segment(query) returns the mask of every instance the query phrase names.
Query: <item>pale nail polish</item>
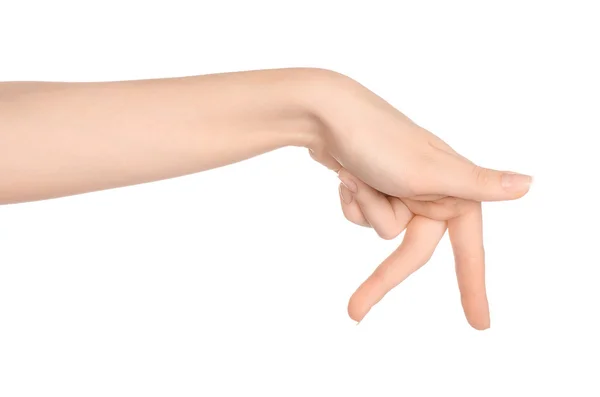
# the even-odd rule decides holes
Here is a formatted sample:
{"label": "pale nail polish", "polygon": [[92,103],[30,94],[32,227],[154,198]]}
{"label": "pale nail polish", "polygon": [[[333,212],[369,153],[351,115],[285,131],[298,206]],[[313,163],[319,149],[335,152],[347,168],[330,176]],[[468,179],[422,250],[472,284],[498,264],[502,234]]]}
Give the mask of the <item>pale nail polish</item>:
{"label": "pale nail polish", "polygon": [[351,193],[342,183],[339,188],[339,192],[341,197],[344,202],[344,203],[349,204],[351,203],[353,199],[352,195],[352,191]]}
{"label": "pale nail polish", "polygon": [[338,176],[340,180],[345,186],[345,187],[353,193],[356,193],[357,191],[357,186],[355,182],[349,178],[343,175],[338,174]]}
{"label": "pale nail polish", "polygon": [[532,182],[532,177],[527,175],[520,174],[514,173],[504,173],[501,178],[501,183],[503,188],[508,191],[521,191],[529,189]]}

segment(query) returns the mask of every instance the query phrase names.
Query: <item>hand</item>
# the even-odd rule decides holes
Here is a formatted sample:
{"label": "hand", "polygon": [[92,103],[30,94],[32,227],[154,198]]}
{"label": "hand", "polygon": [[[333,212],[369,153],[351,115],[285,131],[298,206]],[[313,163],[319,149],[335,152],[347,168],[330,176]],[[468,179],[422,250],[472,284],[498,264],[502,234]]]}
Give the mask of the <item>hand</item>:
{"label": "hand", "polygon": [[318,114],[323,124],[322,132],[310,147],[311,156],[330,169],[338,171],[343,184],[340,191],[345,200],[343,207],[346,217],[354,223],[373,226],[380,236],[387,239],[394,238],[408,225],[407,233],[402,244],[355,293],[349,304],[349,315],[359,322],[373,304],[377,303],[387,292],[426,262],[448,226],[455,256],[457,273],[463,306],[468,320],[475,329],[489,328],[489,312],[485,288],[481,201],[509,200],[521,197],[528,192],[531,177],[510,172],[495,171],[477,166],[457,153],[448,145],[433,134],[417,125],[382,99],[352,80],[338,76],[330,98],[324,99]]}

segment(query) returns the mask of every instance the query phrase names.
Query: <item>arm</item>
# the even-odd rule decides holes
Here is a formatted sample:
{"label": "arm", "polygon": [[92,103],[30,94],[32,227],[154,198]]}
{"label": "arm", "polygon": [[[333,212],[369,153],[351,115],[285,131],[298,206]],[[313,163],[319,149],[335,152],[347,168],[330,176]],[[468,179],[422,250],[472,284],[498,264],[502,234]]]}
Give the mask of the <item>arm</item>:
{"label": "arm", "polygon": [[393,238],[407,228],[403,243],[356,292],[349,304],[349,315],[358,322],[387,292],[427,262],[447,226],[454,251],[458,281],[465,313],[473,328],[484,329],[490,325],[485,285],[481,201],[517,199],[527,193],[531,180],[529,176],[481,168],[460,155],[438,137],[417,125],[382,99],[351,79],[332,72],[314,69],[285,69],[157,80],[102,83],[0,83],[0,204],[42,199],[146,182],[197,172],[235,162],[287,145],[310,147],[313,158],[339,174],[342,210],[350,222],[373,227],[382,238]]}
{"label": "arm", "polygon": [[320,125],[311,108],[318,93],[329,78],[326,71],[307,69],[283,69],[168,79],[97,83],[50,83],[22,82],[0,83],[0,204],[45,199],[146,182],[198,172],[236,162],[288,145],[307,146],[315,139]]}

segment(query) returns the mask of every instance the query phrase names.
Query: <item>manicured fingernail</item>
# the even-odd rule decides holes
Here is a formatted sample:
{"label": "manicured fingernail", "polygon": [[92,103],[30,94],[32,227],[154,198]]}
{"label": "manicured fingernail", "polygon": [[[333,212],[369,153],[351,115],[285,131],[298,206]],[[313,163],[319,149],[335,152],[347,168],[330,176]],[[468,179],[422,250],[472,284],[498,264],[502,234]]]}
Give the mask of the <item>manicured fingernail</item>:
{"label": "manicured fingernail", "polygon": [[507,172],[502,175],[501,182],[502,186],[505,190],[514,192],[526,190],[531,186],[532,181],[532,177],[527,175],[520,174]]}
{"label": "manicured fingernail", "polygon": [[352,192],[348,189],[347,189],[345,185],[341,184],[339,188],[340,195],[345,204],[349,204],[353,201]]}
{"label": "manicured fingernail", "polygon": [[340,180],[351,192],[356,193],[357,191],[357,186],[355,182],[351,179],[347,177],[348,176],[342,174],[338,174],[338,176]]}

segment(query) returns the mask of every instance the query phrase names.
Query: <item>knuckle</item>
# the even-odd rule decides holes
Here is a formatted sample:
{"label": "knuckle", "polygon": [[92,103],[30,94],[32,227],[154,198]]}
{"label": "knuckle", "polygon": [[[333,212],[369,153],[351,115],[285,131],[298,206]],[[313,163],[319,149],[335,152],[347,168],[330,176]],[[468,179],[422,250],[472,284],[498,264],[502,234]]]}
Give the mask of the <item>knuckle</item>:
{"label": "knuckle", "polygon": [[352,223],[360,226],[364,226],[364,223],[361,218],[351,216],[346,218]]}
{"label": "knuckle", "polygon": [[355,221],[357,221],[356,217],[352,212],[348,210],[344,204],[342,204],[342,211],[345,218],[347,220],[353,223],[358,223]]}
{"label": "knuckle", "polygon": [[346,212],[348,211],[343,211],[343,214],[346,220],[347,220],[354,223],[352,217]]}
{"label": "knuckle", "polygon": [[440,219],[437,220],[444,221],[449,220],[456,217],[458,215],[455,209],[450,207],[445,207],[440,215]]}
{"label": "knuckle", "polygon": [[455,217],[459,216],[461,212],[460,200],[452,197],[453,198],[445,198],[441,206],[442,210],[440,211],[440,215],[444,218],[439,220],[448,220]]}
{"label": "knuckle", "polygon": [[475,177],[477,184],[484,186],[488,184],[489,184],[490,175],[489,174],[488,170],[479,166],[475,165],[473,167],[473,171],[472,171]]}
{"label": "knuckle", "polygon": [[362,214],[356,212],[349,209],[346,204],[342,202],[342,211],[344,216],[346,220],[354,224],[365,227],[370,227],[370,225],[362,215]]}
{"label": "knuckle", "polygon": [[387,228],[383,229],[377,230],[377,235],[378,233],[379,237],[385,240],[392,240],[396,238],[400,233],[400,230],[397,228]]}

